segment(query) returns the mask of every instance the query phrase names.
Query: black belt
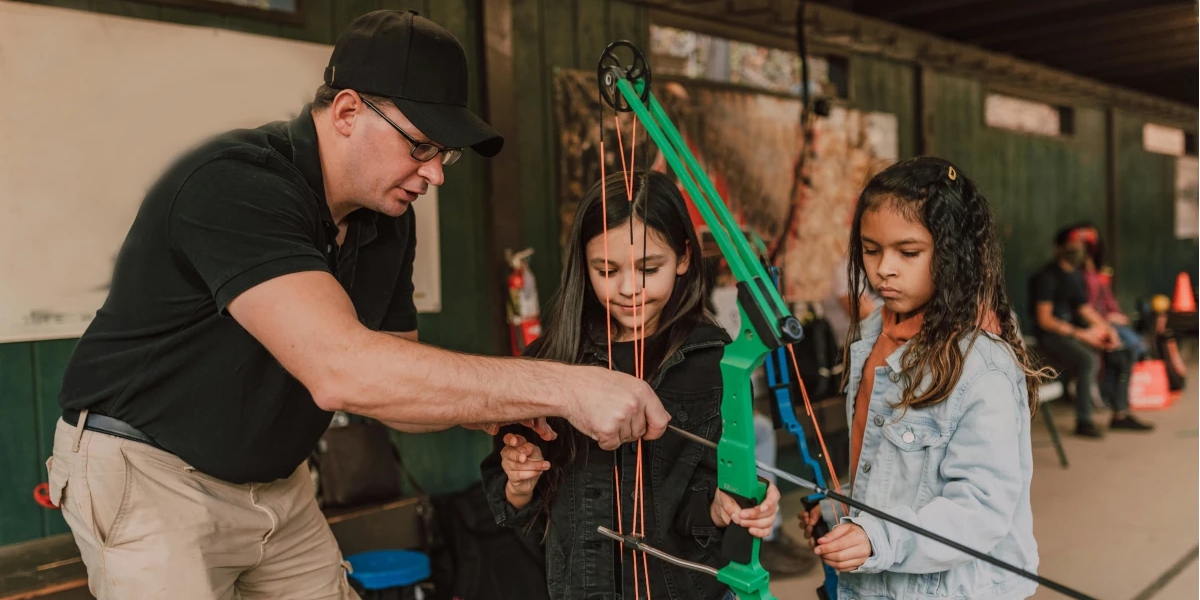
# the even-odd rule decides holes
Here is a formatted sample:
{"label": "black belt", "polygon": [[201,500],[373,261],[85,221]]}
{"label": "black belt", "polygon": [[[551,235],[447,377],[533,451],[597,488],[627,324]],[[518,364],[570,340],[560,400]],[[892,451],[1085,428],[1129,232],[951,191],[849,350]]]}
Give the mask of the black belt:
{"label": "black belt", "polygon": [[[88,412],[84,429],[146,444],[161,450],[165,450],[149,436],[132,426],[120,420],[104,415]],[[78,426],[79,410],[68,409],[63,412],[63,420],[70,426]]]}

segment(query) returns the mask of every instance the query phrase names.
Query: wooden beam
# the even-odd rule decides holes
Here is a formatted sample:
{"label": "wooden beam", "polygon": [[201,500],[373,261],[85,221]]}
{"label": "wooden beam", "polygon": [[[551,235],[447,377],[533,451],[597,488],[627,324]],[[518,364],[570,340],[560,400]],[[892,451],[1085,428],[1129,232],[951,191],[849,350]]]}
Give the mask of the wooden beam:
{"label": "wooden beam", "polygon": [[1130,69],[1137,70],[1145,68],[1152,68],[1156,65],[1163,62],[1177,62],[1190,60],[1191,64],[1199,64],[1198,55],[1200,51],[1195,45],[1183,45],[1175,47],[1116,56],[1110,59],[1099,59],[1093,62],[1081,62],[1072,69],[1084,73],[1102,75]]}
{"label": "wooden beam", "polygon": [[1045,61],[1057,64],[1068,64],[1075,61],[1087,62],[1131,55],[1143,55],[1166,54],[1178,48],[1188,47],[1200,56],[1200,38],[1194,23],[1172,32],[1141,36],[1121,42],[1110,42],[1073,49],[1068,48],[1054,53],[1035,54],[1024,51],[1018,52],[1022,56],[1033,58],[1045,55]]}
{"label": "wooden beam", "polygon": [[900,2],[893,0],[875,0],[877,1],[859,2],[854,3],[853,11],[873,17],[894,22],[966,6],[981,4],[990,0],[935,0]]}
{"label": "wooden beam", "polygon": [[509,249],[516,251],[521,249],[521,199],[516,107],[514,84],[512,18],[512,0],[488,0],[479,4],[482,14],[484,49],[484,105],[488,121],[505,139],[503,152],[488,160],[487,204],[489,228],[490,265],[494,268],[488,289],[483,291],[491,300],[488,304],[499,340],[509,339],[503,292],[506,274],[503,268],[504,250]]}
{"label": "wooden beam", "polygon": [[1140,9],[1075,20],[1047,21],[1039,25],[1000,28],[988,27],[978,33],[962,31],[963,39],[969,39],[971,43],[986,47],[1010,43],[1019,40],[1039,40],[1051,36],[1058,36],[1081,30],[1120,27],[1129,22],[1145,19],[1180,19],[1188,17],[1195,18],[1195,9],[1177,4],[1152,6]]}
{"label": "wooden beam", "polygon": [[1122,67],[1110,67],[1095,71],[1096,77],[1103,77],[1108,80],[1133,81],[1145,78],[1139,76],[1157,74],[1189,67],[1193,67],[1191,74],[1193,88],[1196,84],[1196,76],[1197,58],[1194,54],[1167,60],[1129,64]]}
{"label": "wooden beam", "polygon": [[931,18],[923,18],[917,26],[921,29],[932,33],[949,35],[956,38],[975,42],[974,37],[956,34],[975,27],[983,27],[1001,29],[1008,29],[1008,22],[1025,18],[1040,17],[1054,12],[1083,10],[1095,4],[1095,0],[1048,0],[1017,2],[1006,0],[994,0],[986,6],[969,7],[954,11],[948,11]]}
{"label": "wooden beam", "polygon": [[989,48],[1027,56],[1106,44],[1117,43],[1178,30],[1196,30],[1196,19],[1187,20],[1163,19],[1156,17],[1152,19],[1138,18],[1125,21],[1122,26],[1109,28],[1085,27],[1060,35],[1046,36],[1039,40],[1030,41],[1024,40],[1013,42],[989,44]]}

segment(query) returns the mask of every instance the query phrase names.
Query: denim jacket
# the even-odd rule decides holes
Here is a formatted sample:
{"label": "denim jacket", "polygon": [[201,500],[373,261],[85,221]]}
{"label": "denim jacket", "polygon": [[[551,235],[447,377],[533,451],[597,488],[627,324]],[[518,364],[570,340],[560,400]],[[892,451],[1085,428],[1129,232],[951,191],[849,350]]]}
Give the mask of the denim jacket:
{"label": "denim jacket", "polygon": [[[1030,439],[1030,415],[1025,377],[1008,344],[986,333],[960,343],[965,359],[962,374],[948,399],[932,407],[902,411],[891,407],[900,401],[905,377],[900,363],[907,344],[894,351],[876,371],[860,458],[853,485],[852,498],[1030,572],[1037,572],[1038,556],[1031,515],[1030,486],[1033,470]],[[853,508],[841,521],[859,524],[872,542],[872,555],[857,570],[839,576],[839,600],[902,599],[1018,599],[1033,595],[1037,584]],[[862,323],[862,338],[851,345],[847,416],[851,423],[863,367],[883,327],[879,309]],[[929,385],[928,374],[920,385]]]}
{"label": "denim jacket", "polygon": [[[483,483],[498,524],[519,528],[532,527],[528,534],[539,540],[543,533],[549,593],[551,600],[617,600],[633,598],[634,575],[629,552],[620,560],[615,542],[597,533],[597,525],[616,529],[614,464],[619,464],[621,477],[621,514],[627,526],[632,513],[637,443],[627,443],[614,452],[601,450],[592,440],[581,439],[577,452],[551,502],[548,532],[545,521],[537,515],[544,504],[544,479],[536,486],[531,503],[518,511],[507,501],[504,490],[508,479],[499,462],[503,435],[511,430],[544,447],[538,438],[511,426],[496,436],[495,449],[481,464]],[[643,472],[646,510],[644,527],[649,545],[682,558],[720,568],[728,562],[719,555],[723,531],[712,522],[709,510],[716,487],[716,452],[669,433],[659,439],[643,443]],[[651,383],[675,425],[712,441],[719,440],[722,431],[720,410],[723,388],[719,366],[728,337],[718,326],[702,325],[694,329],[684,344],[666,363]],[[649,557],[650,581],[654,598],[673,599],[723,599],[729,588],[709,575],[677,567]],[[587,352],[584,364],[607,365],[607,349],[602,342]],[[646,595],[643,565],[638,565],[640,595]]]}

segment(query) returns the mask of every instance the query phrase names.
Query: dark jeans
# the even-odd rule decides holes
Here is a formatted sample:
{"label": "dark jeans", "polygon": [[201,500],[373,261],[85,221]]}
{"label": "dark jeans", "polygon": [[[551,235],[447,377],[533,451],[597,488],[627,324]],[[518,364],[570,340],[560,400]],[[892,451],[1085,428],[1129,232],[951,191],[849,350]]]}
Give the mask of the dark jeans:
{"label": "dark jeans", "polygon": [[[1103,353],[1075,339],[1051,334],[1044,334],[1039,339],[1039,348],[1050,365],[1061,371],[1065,377],[1076,381],[1075,399],[1077,418],[1079,422],[1089,421],[1092,413],[1093,397],[1099,383],[1099,390],[1111,409],[1117,412],[1127,412],[1129,408],[1129,380],[1134,360],[1131,349],[1124,348],[1111,352]],[[1104,363],[1104,381],[1097,381],[1102,359]]]}

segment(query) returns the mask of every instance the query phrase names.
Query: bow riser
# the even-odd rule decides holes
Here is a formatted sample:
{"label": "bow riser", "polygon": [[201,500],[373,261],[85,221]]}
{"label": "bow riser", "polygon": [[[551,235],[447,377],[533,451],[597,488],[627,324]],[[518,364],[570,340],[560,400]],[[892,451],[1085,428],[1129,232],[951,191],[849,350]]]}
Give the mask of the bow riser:
{"label": "bow riser", "polygon": [[[756,439],[754,431],[750,375],[763,361],[768,351],[763,342],[748,329],[744,327],[737,339],[725,347],[721,365],[723,392],[721,410],[723,427],[721,437],[717,445],[718,469],[718,487],[745,507],[757,506],[765,499],[767,486],[758,476],[755,451]],[[718,572],[718,579],[735,591],[740,599],[766,600],[775,598],[769,592],[769,574],[759,563],[760,540],[751,536],[745,528],[730,524],[725,533],[721,552],[732,561]],[[742,310],[743,323],[750,322]]]}

